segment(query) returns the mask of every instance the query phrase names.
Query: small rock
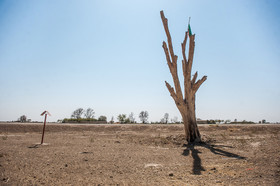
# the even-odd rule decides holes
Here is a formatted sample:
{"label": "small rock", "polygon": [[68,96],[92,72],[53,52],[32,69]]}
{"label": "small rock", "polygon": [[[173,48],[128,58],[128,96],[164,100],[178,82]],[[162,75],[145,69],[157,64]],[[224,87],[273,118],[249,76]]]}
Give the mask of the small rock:
{"label": "small rock", "polygon": [[169,173],[169,177],[170,175],[171,177],[175,175],[173,173]]}
{"label": "small rock", "polygon": [[92,154],[94,152],[90,152],[84,151],[85,152],[80,152],[80,154]]}
{"label": "small rock", "polygon": [[8,178],[4,178],[1,180],[6,181],[8,180]]}
{"label": "small rock", "polygon": [[113,176],[110,176],[110,178],[113,178]]}
{"label": "small rock", "polygon": [[150,164],[145,164],[144,168],[152,167],[159,168],[157,167],[162,167],[162,165],[161,164],[149,163]]}
{"label": "small rock", "polygon": [[68,164],[65,164],[65,167],[68,167]]}

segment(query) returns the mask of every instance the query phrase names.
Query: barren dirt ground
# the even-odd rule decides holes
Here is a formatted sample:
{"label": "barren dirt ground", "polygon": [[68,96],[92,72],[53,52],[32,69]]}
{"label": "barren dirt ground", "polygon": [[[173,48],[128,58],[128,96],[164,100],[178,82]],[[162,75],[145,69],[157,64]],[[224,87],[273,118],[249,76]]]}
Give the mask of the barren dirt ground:
{"label": "barren dirt ground", "polygon": [[238,125],[200,125],[199,128],[205,143],[193,145],[186,145],[183,136],[183,125],[77,125],[47,124],[44,145],[38,145],[41,139],[42,124],[17,124],[1,123],[0,128],[0,185],[278,185],[280,180],[280,125],[248,125],[244,126]]}

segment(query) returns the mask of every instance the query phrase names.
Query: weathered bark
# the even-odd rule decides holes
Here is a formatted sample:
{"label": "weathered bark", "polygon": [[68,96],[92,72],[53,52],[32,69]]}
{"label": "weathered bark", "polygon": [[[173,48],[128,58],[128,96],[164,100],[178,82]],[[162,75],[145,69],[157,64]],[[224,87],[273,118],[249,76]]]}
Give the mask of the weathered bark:
{"label": "weathered bark", "polygon": [[[182,61],[182,65],[184,80],[184,98],[182,91],[178,75],[177,68],[177,61],[178,57],[174,54],[173,49],[172,41],[168,26],[168,21],[165,17],[163,11],[160,12],[163,24],[167,38],[168,46],[164,40],[162,46],[164,50],[168,66],[174,82],[175,90],[169,83],[165,81],[167,87],[169,91],[171,96],[174,100],[176,105],[182,116],[186,138],[187,142],[200,142],[201,140],[200,134],[197,125],[195,111],[195,95],[197,91],[201,85],[207,78],[207,76],[203,76],[201,79],[196,81],[197,77],[197,71],[191,78],[191,73],[193,61],[194,52],[195,44],[195,35],[189,35],[188,30],[185,34],[185,37],[182,44],[181,42],[183,60]],[[188,37],[189,39],[189,43],[188,60],[186,54],[186,46]]]}

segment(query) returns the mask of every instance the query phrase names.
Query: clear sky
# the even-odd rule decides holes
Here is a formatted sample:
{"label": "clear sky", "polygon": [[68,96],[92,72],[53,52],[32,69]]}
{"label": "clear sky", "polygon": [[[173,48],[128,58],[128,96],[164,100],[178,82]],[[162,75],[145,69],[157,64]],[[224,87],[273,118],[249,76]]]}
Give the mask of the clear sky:
{"label": "clear sky", "polygon": [[70,116],[75,109],[81,107],[85,109],[89,107],[93,108],[96,116],[105,115],[109,120],[113,115],[116,120],[118,114],[128,114],[133,111],[139,122],[138,114],[143,110],[149,111],[149,121],[159,121],[165,113],[169,113],[170,117],[181,117],[165,85],[165,79],[173,85],[162,47],[162,41],[166,39],[160,16],[160,10],[164,10],[165,15],[168,19],[175,52],[181,62],[181,44],[190,16],[192,30],[196,35],[196,43],[193,72],[198,71],[199,76],[208,75],[207,79],[197,92],[196,99],[196,107],[197,117],[203,119],[232,119],[258,121],[264,119],[271,122],[280,122],[280,0],[198,0],[194,1],[188,0],[117,0],[44,0],[40,1],[34,0],[0,0],[0,121],[17,120],[23,113],[30,119],[40,121],[44,119],[39,114],[47,109],[52,115],[48,121],[56,121]]}

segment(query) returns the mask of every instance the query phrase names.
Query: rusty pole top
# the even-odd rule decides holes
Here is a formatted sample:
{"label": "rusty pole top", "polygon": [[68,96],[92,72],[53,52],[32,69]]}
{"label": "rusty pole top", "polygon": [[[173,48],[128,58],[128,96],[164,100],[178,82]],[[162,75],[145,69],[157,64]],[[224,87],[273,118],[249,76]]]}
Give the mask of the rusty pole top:
{"label": "rusty pole top", "polygon": [[42,116],[46,114],[50,116],[52,115],[47,111],[45,111],[40,115]]}

